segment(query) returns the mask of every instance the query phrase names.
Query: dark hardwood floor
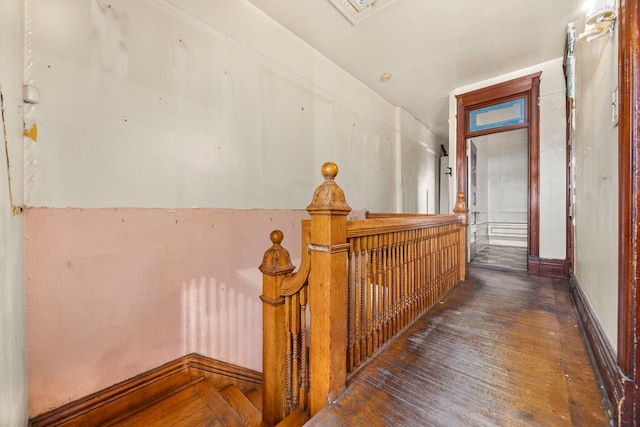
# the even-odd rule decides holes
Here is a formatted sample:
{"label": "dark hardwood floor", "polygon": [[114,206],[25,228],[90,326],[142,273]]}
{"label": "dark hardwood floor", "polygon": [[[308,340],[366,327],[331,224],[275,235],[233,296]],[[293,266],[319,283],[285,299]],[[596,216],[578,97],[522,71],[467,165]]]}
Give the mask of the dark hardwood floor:
{"label": "dark hardwood floor", "polygon": [[468,280],[454,290],[446,299],[419,320],[351,379],[347,390],[337,401],[323,409],[306,425],[315,426],[603,426],[609,425],[568,292],[566,280],[529,275],[525,272],[507,272],[471,267]]}

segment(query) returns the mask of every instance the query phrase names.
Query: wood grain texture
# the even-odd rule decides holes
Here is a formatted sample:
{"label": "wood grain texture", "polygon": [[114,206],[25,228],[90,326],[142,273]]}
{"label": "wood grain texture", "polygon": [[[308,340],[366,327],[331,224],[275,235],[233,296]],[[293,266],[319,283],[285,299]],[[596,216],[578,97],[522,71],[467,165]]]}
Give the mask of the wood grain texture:
{"label": "wood grain texture", "polygon": [[568,273],[567,261],[562,259],[548,259],[532,256],[528,256],[528,272],[530,273],[561,278],[566,278]]}
{"label": "wood grain texture", "polygon": [[220,394],[241,418],[246,425],[258,426],[262,421],[262,414],[254,404],[238,388],[233,385],[230,385],[220,390]]}
{"label": "wood grain texture", "polygon": [[441,303],[412,326],[351,380],[346,391],[338,400],[321,411],[306,425],[315,426],[339,425],[362,426],[430,425],[435,426],[480,425],[539,426],[605,426],[609,425],[570,299],[567,281],[517,272],[509,273],[470,267],[468,281],[460,285]]}
{"label": "wood grain texture", "polygon": [[597,368],[595,372],[600,378],[601,395],[607,412],[611,418],[617,419],[616,411],[619,403],[623,396],[624,390],[623,383],[625,379],[621,375],[616,362],[616,355],[599,323],[577,278],[571,272],[569,280],[571,297],[574,305],[582,332],[586,340],[589,355],[592,360],[592,364]]}
{"label": "wood grain texture", "polygon": [[640,425],[640,390],[638,386],[638,378],[640,374],[640,324],[640,285],[640,271],[637,260],[640,256],[640,117],[637,106],[640,101],[640,3],[635,0],[620,0],[619,5],[618,51],[619,89],[620,94],[618,138],[618,186],[619,190],[618,219],[619,228],[618,253],[618,344],[617,355],[619,368],[630,380],[625,383],[624,398],[619,408],[619,425],[624,426]]}
{"label": "wood grain texture", "polygon": [[217,389],[233,384],[244,392],[254,389],[261,390],[262,375],[258,372],[196,354],[190,354],[102,390],[36,417],[31,420],[31,427],[50,426],[80,426],[84,427],[99,426],[124,417],[164,398],[177,390],[181,390],[200,378],[205,378],[212,387]]}
{"label": "wood grain texture", "polygon": [[219,392],[207,381],[203,380],[195,383],[169,396],[153,405],[135,413],[108,426],[120,427],[155,426],[211,426],[215,425],[222,426],[248,426],[242,419],[229,405]]}

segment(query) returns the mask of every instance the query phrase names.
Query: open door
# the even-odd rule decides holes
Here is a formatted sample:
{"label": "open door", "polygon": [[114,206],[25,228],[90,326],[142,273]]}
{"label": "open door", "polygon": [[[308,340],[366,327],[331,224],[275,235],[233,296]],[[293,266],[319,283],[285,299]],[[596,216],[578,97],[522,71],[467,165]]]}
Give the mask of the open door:
{"label": "open door", "polygon": [[470,263],[475,258],[477,249],[477,218],[479,213],[477,207],[477,148],[475,144],[471,139],[467,146],[467,155],[468,185],[468,192],[466,195],[466,200],[469,211],[468,221],[469,221],[467,230],[468,236],[468,259]]}

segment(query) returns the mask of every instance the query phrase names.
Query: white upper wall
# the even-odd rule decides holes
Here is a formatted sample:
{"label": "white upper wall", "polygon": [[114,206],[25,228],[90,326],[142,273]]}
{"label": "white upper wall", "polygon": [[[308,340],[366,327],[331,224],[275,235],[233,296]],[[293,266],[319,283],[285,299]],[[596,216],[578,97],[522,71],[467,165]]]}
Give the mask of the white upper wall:
{"label": "white upper wall", "polygon": [[341,169],[337,181],[344,189],[350,206],[390,212],[398,205],[396,108],[247,2],[189,0],[103,1],[62,0],[55,2],[36,2],[27,12],[27,81],[39,90],[40,102],[27,111],[27,126],[36,125],[39,132],[37,141],[26,141],[25,193],[27,205],[54,207],[150,207],[305,208],[315,187],[320,183],[319,167],[326,161],[335,161]]}
{"label": "white upper wall", "polygon": [[399,130],[401,161],[399,168],[401,170],[402,196],[401,211],[407,213],[436,213],[439,209],[439,171],[440,145],[446,143],[438,138],[422,123],[404,109],[399,108]]}
{"label": "white upper wall", "polygon": [[[618,129],[612,120],[612,95],[618,86],[618,36],[617,29],[614,33],[588,43],[577,42],[575,46],[575,131],[572,155],[572,163],[574,167],[573,198],[573,211],[575,227],[575,274],[614,350],[617,346],[618,274]],[[577,33],[583,32],[584,24],[576,22]]]}
{"label": "white upper wall", "polygon": [[[566,119],[565,106],[565,83],[562,66],[563,58],[558,58],[550,61],[456,89],[450,94],[449,113],[449,152],[450,164],[455,176],[456,142],[456,95],[461,94],[537,72],[542,71],[540,89],[540,257],[547,259],[566,259],[566,189],[566,142],[565,123]],[[457,178],[450,180],[450,198],[455,201],[456,182]]]}
{"label": "white upper wall", "polygon": [[527,223],[528,187],[528,133],[526,128],[510,131],[487,135],[489,158],[488,164],[489,198],[489,222]]}

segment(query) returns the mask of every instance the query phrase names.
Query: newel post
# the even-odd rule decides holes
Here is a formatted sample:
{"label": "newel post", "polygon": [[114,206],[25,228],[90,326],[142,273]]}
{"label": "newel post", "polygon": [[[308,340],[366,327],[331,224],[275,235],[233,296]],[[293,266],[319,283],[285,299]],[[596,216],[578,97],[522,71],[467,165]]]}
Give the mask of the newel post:
{"label": "newel post", "polygon": [[464,193],[460,192],[457,195],[457,200],[453,209],[453,212],[458,215],[461,220],[460,234],[459,239],[459,246],[460,274],[459,280],[466,280],[467,235],[467,217],[468,209],[464,197]]}
{"label": "newel post", "polygon": [[270,426],[275,425],[286,416],[286,343],[284,298],[280,296],[279,288],[282,282],[295,268],[290,261],[290,256],[287,250],[281,246],[284,234],[279,230],[273,230],[270,235],[272,247],[265,252],[262,263],[259,268],[263,275],[263,293],[260,297],[263,303],[263,391],[262,395],[263,411],[263,420]]}
{"label": "newel post", "polygon": [[311,269],[309,277],[310,335],[310,413],[313,417],[317,412],[340,395],[346,387],[346,353],[347,339],[346,322],[347,255],[348,247],[346,229],[346,217],[351,210],[346,201],[343,190],[334,180],[338,172],[336,163],[328,162],[322,166],[321,171],[325,181],[315,190],[311,204],[306,208],[311,217],[310,247],[311,251]]}

